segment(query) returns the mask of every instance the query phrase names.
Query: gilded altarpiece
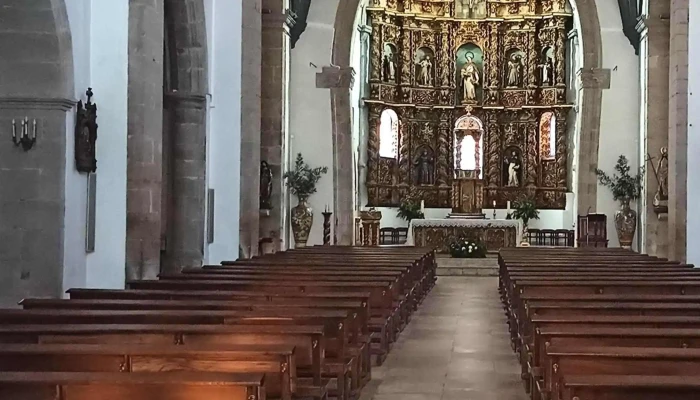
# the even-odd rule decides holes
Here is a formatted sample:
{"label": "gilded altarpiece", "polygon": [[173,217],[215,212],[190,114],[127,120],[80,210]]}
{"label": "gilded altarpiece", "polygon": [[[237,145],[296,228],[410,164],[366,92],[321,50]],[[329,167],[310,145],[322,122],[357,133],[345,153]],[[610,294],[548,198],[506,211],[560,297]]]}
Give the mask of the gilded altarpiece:
{"label": "gilded altarpiece", "polygon": [[[369,109],[368,165],[367,183],[369,206],[398,206],[402,198],[410,191],[419,193],[428,208],[447,208],[451,206],[454,171],[455,122],[468,113],[481,120],[484,132],[482,150],[483,201],[487,208],[495,201],[498,208],[505,208],[507,201],[534,199],[539,209],[565,209],[567,185],[567,116],[573,105],[566,103],[566,37],[573,16],[564,0],[372,0],[367,10],[369,23],[373,26],[370,50],[369,98],[364,99]],[[396,157],[379,157],[381,113],[387,109],[395,111],[400,121]],[[555,136],[542,137],[541,122],[546,115],[551,119]]]}

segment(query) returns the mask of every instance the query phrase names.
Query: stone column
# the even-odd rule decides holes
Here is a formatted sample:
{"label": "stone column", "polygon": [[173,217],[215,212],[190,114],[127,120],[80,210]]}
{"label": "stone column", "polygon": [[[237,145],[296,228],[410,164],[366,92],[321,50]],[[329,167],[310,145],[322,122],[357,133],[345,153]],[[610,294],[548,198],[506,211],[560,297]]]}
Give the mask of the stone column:
{"label": "stone column", "polygon": [[173,92],[166,96],[166,106],[169,111],[170,119],[169,129],[171,134],[169,151],[170,191],[170,201],[165,258],[163,264],[164,270],[171,272],[179,272],[182,267],[201,267],[204,256],[205,208],[206,184],[206,98],[203,94]]}
{"label": "stone column", "polygon": [[[334,154],[333,159],[334,213],[336,217],[335,222],[335,244],[344,245],[350,245],[354,243],[353,237],[354,205],[352,132],[351,128],[350,99],[350,89],[353,85],[355,73],[353,67],[326,66],[316,76],[316,88],[329,88],[331,92],[331,110],[333,117],[332,124],[333,130],[332,134]],[[336,110],[348,110],[348,112],[341,113]]]}
{"label": "stone column", "polygon": [[653,170],[651,163],[656,164],[662,147],[668,147],[668,108],[663,106],[667,101],[669,93],[669,35],[670,27],[669,12],[670,0],[659,0],[650,3],[648,15],[643,16],[637,27],[641,35],[641,64],[642,83],[647,88],[641,101],[643,114],[642,136],[645,140],[642,144],[642,160],[649,154],[654,157],[653,161],[647,162],[645,175],[643,199],[641,199],[639,212],[642,222],[640,229],[643,239],[642,250],[648,254],[660,257],[666,257],[668,250],[668,234],[667,215],[658,215],[654,212],[653,201],[658,188],[658,182]]}
{"label": "stone column", "polygon": [[[358,125],[355,129],[358,130],[359,146],[357,158],[358,162],[357,181],[356,209],[360,209],[368,202],[368,194],[366,185],[367,179],[367,150],[369,134],[369,128],[368,124],[369,118],[369,114],[367,106],[360,99]],[[369,72],[371,36],[373,29],[370,25],[362,25],[358,27],[360,33],[361,55],[361,70],[359,74],[360,83],[359,87],[360,93],[358,97],[362,99],[366,98],[369,94]]]}
{"label": "stone column", "polygon": [[687,188],[688,124],[688,15],[689,0],[671,0],[670,20],[669,99],[669,134],[668,138],[669,146],[669,211],[668,222],[669,258],[682,261],[686,259]]}
{"label": "stone column", "polygon": [[603,91],[610,88],[611,73],[610,69],[589,69],[583,68],[578,71],[578,76],[580,80],[581,100],[580,108],[581,118],[579,149],[579,175],[577,191],[578,201],[578,213],[582,215],[595,212],[597,208],[597,178],[595,173],[598,163],[600,128],[600,111]]}
{"label": "stone column", "polygon": [[288,15],[283,1],[265,0],[263,4],[262,30],[261,115],[261,139],[260,156],[262,161],[266,161],[272,170],[273,178],[273,186],[271,199],[272,209],[268,215],[261,216],[259,236],[273,238],[273,245],[276,250],[284,249],[286,245],[282,242],[286,236],[284,227],[287,215],[286,199],[283,179],[287,139],[289,129],[288,104],[290,39],[289,34],[290,25],[293,21]]}
{"label": "stone column", "polygon": [[163,0],[131,0],[129,4],[129,36],[127,166],[127,228],[126,251],[126,279],[155,279],[160,271],[162,205],[163,131],[163,55],[164,31],[164,7]]}
{"label": "stone column", "polygon": [[[64,254],[65,186],[65,169],[73,167],[66,160],[66,138],[72,131],[66,132],[66,113],[73,108],[74,101],[64,98],[51,98],[25,97],[10,98],[0,97],[0,123],[2,135],[0,142],[0,262],[0,304],[11,305],[26,296],[61,297]],[[31,150],[25,152],[21,147],[15,147],[11,140],[11,121],[15,118],[17,136],[21,133],[20,119],[26,116],[30,119],[29,134],[33,133],[33,121],[36,120],[37,140]]]}
{"label": "stone column", "polygon": [[242,31],[242,52],[241,141],[240,196],[240,246],[244,257],[251,257],[258,254],[258,242],[260,227],[259,197],[260,189],[259,182],[261,155],[261,71],[262,58],[261,49],[262,31],[261,0],[242,1],[243,24]]}

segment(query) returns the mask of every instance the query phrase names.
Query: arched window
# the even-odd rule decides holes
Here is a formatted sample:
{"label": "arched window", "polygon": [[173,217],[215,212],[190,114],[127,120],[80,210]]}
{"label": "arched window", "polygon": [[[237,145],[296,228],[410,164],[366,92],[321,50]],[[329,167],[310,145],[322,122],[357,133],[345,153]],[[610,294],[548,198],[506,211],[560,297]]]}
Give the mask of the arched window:
{"label": "arched window", "polygon": [[398,152],[399,121],[397,113],[390,109],[387,109],[382,112],[380,121],[379,134],[380,145],[379,146],[379,153],[380,157],[391,158],[397,158]]}
{"label": "arched window", "polygon": [[553,112],[547,112],[542,115],[540,122],[540,152],[542,160],[551,160],[556,158],[556,117]]}
{"label": "arched window", "polygon": [[466,115],[457,120],[455,127],[455,167],[458,171],[458,177],[462,174],[474,174],[475,177],[482,178],[483,136],[483,125],[479,119],[470,115]]}

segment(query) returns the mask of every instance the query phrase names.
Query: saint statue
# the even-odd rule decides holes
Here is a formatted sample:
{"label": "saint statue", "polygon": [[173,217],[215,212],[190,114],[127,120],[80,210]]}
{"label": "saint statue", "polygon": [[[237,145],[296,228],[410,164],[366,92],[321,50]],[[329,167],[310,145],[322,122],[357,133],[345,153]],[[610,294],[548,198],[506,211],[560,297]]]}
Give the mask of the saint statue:
{"label": "saint statue", "polygon": [[668,198],[668,151],[666,147],[662,147],[660,150],[661,155],[655,167],[652,163],[652,165],[658,184],[658,188],[654,198],[653,204],[656,208],[666,206]]}
{"label": "saint statue", "polygon": [[431,86],[432,69],[433,65],[430,56],[426,55],[418,64],[420,67],[420,73],[417,80],[419,85],[426,86]]}
{"label": "saint statue", "polygon": [[271,169],[266,161],[262,161],[260,169],[260,209],[268,210],[272,208],[271,200],[272,190],[272,182],[273,178]]}
{"label": "saint statue", "polygon": [[393,55],[391,52],[387,52],[384,56],[383,67],[384,77],[384,81],[395,82],[396,78],[396,73],[395,64],[393,60]]}
{"label": "saint statue", "polygon": [[463,93],[463,97],[465,101],[472,101],[476,100],[476,88],[480,83],[480,77],[478,69],[476,65],[473,61],[474,55],[470,51],[466,56],[467,61],[461,71],[461,77]]}
{"label": "saint statue", "polygon": [[429,154],[427,150],[423,150],[421,154],[413,165],[417,167],[417,175],[416,180],[418,185],[430,185],[434,183],[433,178],[433,159]]}
{"label": "saint statue", "polygon": [[538,66],[541,72],[541,82],[542,86],[549,86],[553,84],[553,62],[551,57],[547,57],[547,60],[542,64]]}
{"label": "saint statue", "polygon": [[519,87],[521,80],[521,75],[522,57],[515,53],[512,54],[508,63],[507,87]]}
{"label": "saint statue", "polygon": [[508,165],[507,176],[507,182],[506,186],[512,187],[516,187],[520,186],[518,174],[521,167],[518,157],[514,150],[510,158],[506,157],[504,163]]}

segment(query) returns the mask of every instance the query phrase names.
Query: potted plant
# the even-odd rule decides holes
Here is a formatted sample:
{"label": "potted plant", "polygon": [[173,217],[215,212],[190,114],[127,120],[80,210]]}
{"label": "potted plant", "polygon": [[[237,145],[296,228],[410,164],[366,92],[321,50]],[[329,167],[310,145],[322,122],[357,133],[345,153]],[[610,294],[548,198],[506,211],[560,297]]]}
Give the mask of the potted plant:
{"label": "potted plant", "polygon": [[516,202],[514,205],[514,209],[511,215],[512,218],[521,220],[523,223],[523,229],[521,246],[525,246],[529,245],[528,238],[528,227],[529,221],[535,219],[539,219],[539,211],[537,210],[534,202],[530,200],[526,200],[521,202]]}
{"label": "potted plant", "polygon": [[617,233],[621,247],[630,249],[635,234],[637,222],[637,213],[630,208],[630,201],[638,199],[641,195],[642,181],[644,171],[642,167],[635,176],[630,175],[631,168],[625,155],[620,155],[616,164],[615,168],[616,173],[611,176],[599,169],[595,169],[600,183],[611,190],[615,201],[619,201],[621,206],[619,210],[615,212],[614,220]]}
{"label": "potted plant", "polygon": [[486,247],[481,242],[468,239],[462,238],[452,243],[451,243],[449,247],[451,256],[454,258],[486,258]]}
{"label": "potted plant", "polygon": [[420,204],[417,200],[414,193],[409,193],[402,199],[399,206],[399,210],[397,213],[397,217],[405,220],[410,223],[411,220],[416,219],[424,219],[425,217]]}
{"label": "potted plant", "polygon": [[313,210],[309,207],[307,203],[309,196],[317,191],[316,186],[322,175],[327,173],[328,167],[322,167],[312,168],[304,162],[303,156],[299,153],[296,159],[294,169],[284,174],[285,181],[285,185],[290,189],[291,193],[297,197],[299,201],[298,205],[291,210],[291,221],[292,229],[295,241],[295,247],[305,247],[308,240],[310,230],[313,223]]}

